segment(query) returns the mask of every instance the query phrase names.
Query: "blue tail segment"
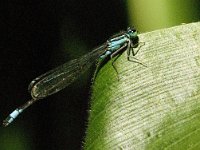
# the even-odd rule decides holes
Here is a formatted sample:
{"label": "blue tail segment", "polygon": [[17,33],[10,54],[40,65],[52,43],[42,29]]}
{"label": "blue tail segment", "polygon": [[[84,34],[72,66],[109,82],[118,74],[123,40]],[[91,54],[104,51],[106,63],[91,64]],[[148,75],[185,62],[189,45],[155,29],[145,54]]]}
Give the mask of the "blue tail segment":
{"label": "blue tail segment", "polygon": [[28,101],[23,105],[21,106],[16,109],[10,114],[9,115],[3,122],[3,126],[7,127],[5,126],[7,126],[15,120],[19,115],[20,114],[27,108],[31,105],[37,100],[34,99],[32,99]]}
{"label": "blue tail segment", "polygon": [[19,114],[23,112],[23,109],[18,109],[18,108],[12,112],[3,122],[3,125],[6,126],[7,126],[14,121],[14,120]]}

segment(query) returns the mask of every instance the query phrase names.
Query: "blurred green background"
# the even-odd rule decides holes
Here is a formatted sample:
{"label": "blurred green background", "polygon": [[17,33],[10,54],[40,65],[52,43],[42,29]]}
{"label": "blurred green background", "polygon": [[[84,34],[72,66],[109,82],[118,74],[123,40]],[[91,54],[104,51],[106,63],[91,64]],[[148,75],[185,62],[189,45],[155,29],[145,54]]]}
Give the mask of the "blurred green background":
{"label": "blurred green background", "polygon": [[187,0],[183,1],[179,0],[161,0],[163,1],[157,0],[152,0],[148,1],[142,0],[128,0],[128,3],[127,8],[129,21],[130,23],[135,25],[139,31],[143,32],[150,31],[157,29],[169,27],[181,24],[182,23],[189,23],[199,21],[200,3],[198,0]]}
{"label": "blurred green background", "polygon": [[[0,78],[1,82],[0,87],[0,122],[14,109],[25,102],[30,98],[27,88],[30,81],[39,75],[71,59],[76,58],[90,51],[95,47],[104,42],[112,35],[127,28],[127,26],[134,26],[138,29],[140,33],[168,27],[178,25],[182,23],[187,23],[199,21],[200,17],[200,2],[196,0],[187,0],[183,1],[179,0],[151,0],[147,1],[143,0],[134,0],[120,1],[112,0],[108,1],[104,0],[98,1],[91,0],[81,1],[63,0],[55,1],[51,0],[47,1],[31,0],[25,1],[7,1],[1,2],[1,37],[0,65],[1,73]],[[35,104],[27,110],[12,124],[6,128],[0,127],[0,150],[42,150],[46,149],[51,150],[60,150],[69,149],[76,150],[81,149],[82,142],[84,138],[87,125],[91,79],[95,66],[91,70],[87,72],[77,81],[62,91],[43,100]]]}

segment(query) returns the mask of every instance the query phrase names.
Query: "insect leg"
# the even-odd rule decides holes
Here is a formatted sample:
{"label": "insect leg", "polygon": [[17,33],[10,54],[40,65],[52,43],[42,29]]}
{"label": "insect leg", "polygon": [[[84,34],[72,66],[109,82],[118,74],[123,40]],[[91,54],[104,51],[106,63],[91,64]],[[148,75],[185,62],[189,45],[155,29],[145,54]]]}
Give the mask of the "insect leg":
{"label": "insect leg", "polygon": [[[128,51],[127,49],[127,60],[133,62],[143,65],[144,67],[148,67],[146,65],[142,63],[136,58],[134,56],[137,54],[141,47],[145,45],[145,42],[139,42],[144,44],[141,44],[143,45],[136,43],[138,44],[131,45],[131,47]],[[138,46],[139,44],[139,46],[136,51],[135,53],[134,49]],[[130,51],[132,51],[132,56],[130,56]]]}
{"label": "insect leg", "polygon": [[124,45],[112,54],[111,55],[110,57],[111,59],[117,55],[117,57],[112,61],[112,65],[114,69],[117,74],[118,80],[119,80],[118,72],[117,69],[114,64],[118,58],[122,55],[122,53],[127,46],[128,45],[130,44],[125,43]]}

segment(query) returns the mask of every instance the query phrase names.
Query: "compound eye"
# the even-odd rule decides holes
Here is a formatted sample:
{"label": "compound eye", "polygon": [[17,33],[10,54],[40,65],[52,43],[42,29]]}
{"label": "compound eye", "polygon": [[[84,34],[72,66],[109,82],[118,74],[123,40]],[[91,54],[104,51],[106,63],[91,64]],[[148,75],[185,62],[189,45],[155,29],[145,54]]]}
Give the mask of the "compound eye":
{"label": "compound eye", "polygon": [[135,28],[131,28],[131,32],[136,32],[136,29]]}
{"label": "compound eye", "polygon": [[128,27],[127,30],[128,32],[132,33],[136,32],[136,29],[134,28]]}

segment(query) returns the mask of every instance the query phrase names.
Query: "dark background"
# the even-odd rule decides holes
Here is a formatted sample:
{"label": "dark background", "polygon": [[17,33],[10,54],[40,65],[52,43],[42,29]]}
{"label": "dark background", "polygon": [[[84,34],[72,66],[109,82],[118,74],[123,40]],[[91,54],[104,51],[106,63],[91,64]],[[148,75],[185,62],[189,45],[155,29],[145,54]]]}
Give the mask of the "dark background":
{"label": "dark background", "polygon": [[[107,0],[96,1],[90,0],[81,1],[67,0],[61,0],[57,1],[53,0],[46,1],[32,0],[24,1],[9,1],[1,2],[0,7],[1,11],[0,32],[1,37],[0,48],[0,82],[0,121],[2,121],[11,111],[31,98],[27,90],[28,85],[32,79],[54,67],[90,51],[95,47],[104,42],[113,34],[127,28],[126,5],[123,1]],[[91,74],[86,73],[83,77],[62,91],[36,103],[28,109],[9,126],[6,128],[0,127],[0,149],[17,149],[35,150],[46,149],[51,150],[80,149],[84,139],[88,116],[91,79]]]}

